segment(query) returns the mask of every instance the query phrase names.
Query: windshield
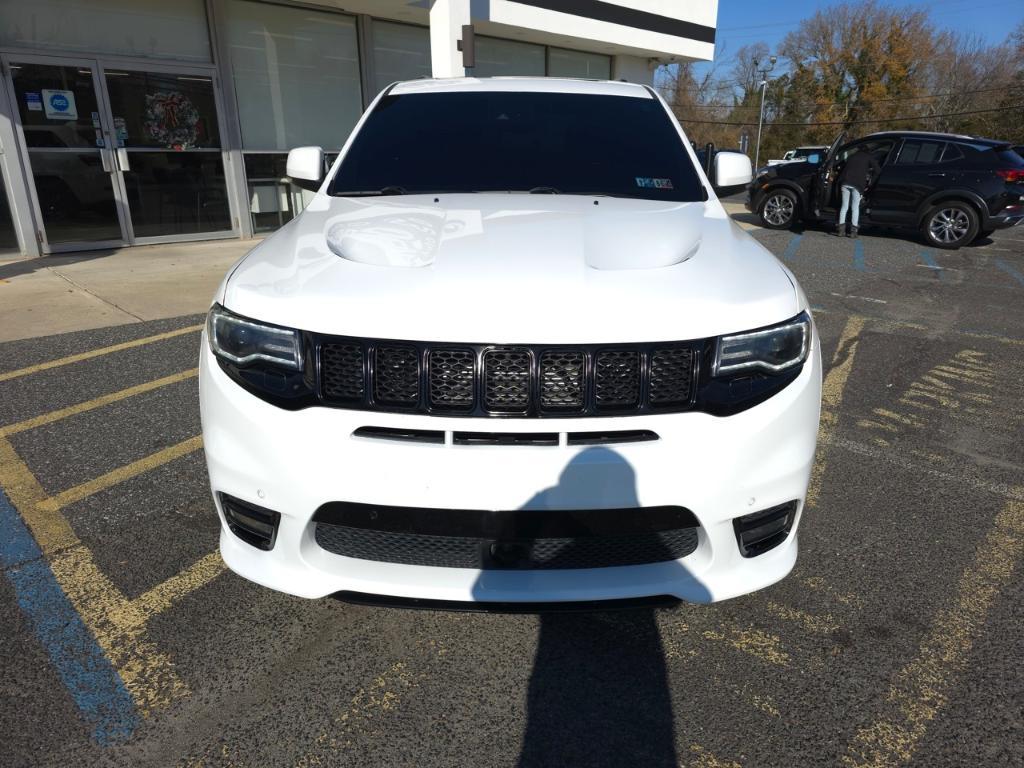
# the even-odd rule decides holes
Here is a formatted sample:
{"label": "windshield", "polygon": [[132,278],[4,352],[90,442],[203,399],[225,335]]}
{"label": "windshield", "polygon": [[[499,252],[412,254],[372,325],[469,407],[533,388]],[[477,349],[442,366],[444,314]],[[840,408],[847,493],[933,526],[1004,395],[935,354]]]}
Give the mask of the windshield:
{"label": "windshield", "polygon": [[702,185],[680,136],[661,104],[653,98],[553,93],[514,93],[489,91],[384,96],[358,132],[329,188],[334,196],[460,192],[523,192],[618,196],[667,201],[702,201]]}

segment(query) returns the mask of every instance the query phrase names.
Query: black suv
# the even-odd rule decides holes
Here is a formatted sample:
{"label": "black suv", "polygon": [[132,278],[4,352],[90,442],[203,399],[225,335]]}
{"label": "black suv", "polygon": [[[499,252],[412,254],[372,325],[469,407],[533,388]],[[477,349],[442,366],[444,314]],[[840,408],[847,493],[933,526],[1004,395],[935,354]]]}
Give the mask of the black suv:
{"label": "black suv", "polygon": [[800,219],[812,221],[836,221],[839,199],[838,175],[846,158],[862,147],[873,154],[881,168],[878,178],[872,179],[862,200],[861,223],[917,229],[928,244],[938,248],[955,249],[1000,228],[1012,226],[1024,220],[1024,159],[1014,151],[1009,143],[960,135],[907,131],[879,132],[843,145],[844,133],[822,155],[811,155],[806,162],[775,165],[759,169],[748,189],[747,208],[758,215],[766,228],[787,229]]}

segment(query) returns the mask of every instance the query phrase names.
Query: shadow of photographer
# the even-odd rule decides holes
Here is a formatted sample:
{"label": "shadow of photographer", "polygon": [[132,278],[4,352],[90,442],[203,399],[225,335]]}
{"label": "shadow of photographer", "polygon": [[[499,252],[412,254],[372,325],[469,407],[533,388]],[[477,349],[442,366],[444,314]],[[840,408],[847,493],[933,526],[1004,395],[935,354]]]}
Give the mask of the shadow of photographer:
{"label": "shadow of photographer", "polygon": [[[599,612],[553,612],[540,614],[540,633],[527,695],[527,720],[519,761],[521,768],[541,766],[620,766],[630,761],[646,767],[677,766],[671,693],[654,607]],[[522,508],[543,514],[545,510],[638,509],[635,469],[619,453],[603,447],[592,447],[578,453],[563,470],[556,485],[534,495]],[[643,546],[645,564],[631,567],[635,579],[638,569],[653,569],[658,585],[673,581],[675,573],[686,582],[685,593],[690,599],[707,602],[711,595],[682,565],[658,533],[625,536],[615,547]],[[572,539],[547,560],[550,567],[577,567],[580,559],[594,556],[585,536]]]}

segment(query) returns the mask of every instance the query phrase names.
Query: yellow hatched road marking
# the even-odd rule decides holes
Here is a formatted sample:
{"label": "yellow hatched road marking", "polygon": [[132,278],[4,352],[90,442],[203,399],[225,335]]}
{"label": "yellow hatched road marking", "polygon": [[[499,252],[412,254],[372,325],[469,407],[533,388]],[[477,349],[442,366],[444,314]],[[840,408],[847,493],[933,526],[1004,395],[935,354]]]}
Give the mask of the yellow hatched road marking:
{"label": "yellow hatched road marking", "polygon": [[11,502],[25,521],[50,564],[54,577],[119,674],[142,713],[147,715],[154,709],[187,692],[185,685],[175,674],[170,659],[142,637],[145,620],[96,564],[89,549],[81,543],[64,516],[56,509],[44,509],[45,491],[5,438],[0,437],[0,483]]}
{"label": "yellow hatched road marking", "polygon": [[749,626],[744,626],[724,618],[716,628],[703,631],[702,635],[705,640],[725,642],[736,650],[774,665],[786,667],[790,666],[791,657],[784,649],[781,639],[777,635]]}
{"label": "yellow hatched road marking", "polygon": [[81,403],[47,413],[42,415],[0,428],[0,436],[10,436],[48,424],[144,393],[195,377],[198,373],[198,367],[148,382],[137,385]]}
{"label": "yellow hatched road marking", "polygon": [[46,512],[55,512],[60,509],[134,477],[149,471],[169,462],[198,450],[202,445],[202,436],[196,436],[111,471],[94,479],[73,487],[39,502],[37,507]]}
{"label": "yellow hatched road marking", "polygon": [[9,441],[0,436],[0,484],[11,503],[19,512],[36,540],[45,557],[56,552],[79,544],[79,540],[64,516],[57,511],[40,509],[39,504],[46,498],[46,494],[35,477],[16,453]]}
{"label": "yellow hatched road marking", "polygon": [[201,330],[203,325],[199,324],[117,344],[84,352],[12,371],[0,373],[0,382],[17,378],[58,367],[120,351],[137,347]]}
{"label": "yellow hatched road marking", "polygon": [[830,635],[839,629],[839,625],[830,614],[817,615],[786,605],[772,601],[768,601],[766,608],[768,612],[779,618],[800,624],[806,631],[817,634]]}
{"label": "yellow hatched road marking", "polygon": [[214,552],[202,558],[191,566],[153,588],[132,601],[133,617],[142,616],[145,620],[166,610],[181,598],[207,584],[224,571],[226,567],[218,551]]}
{"label": "yellow hatched road marking", "polygon": [[859,731],[843,759],[846,765],[878,768],[908,762],[930,723],[947,701],[954,677],[966,668],[974,640],[979,635],[993,601],[1010,579],[1017,560],[1024,550],[1024,502],[1010,501],[996,517],[995,523],[961,577],[954,603],[937,614],[920,648],[919,656],[898,672],[887,697],[887,703],[895,709],[894,713]]}
{"label": "yellow hatched road marking", "polygon": [[838,422],[839,410],[845,388],[851,372],[861,332],[865,326],[866,318],[854,314],[848,320],[841,334],[831,367],[822,385],[822,403],[818,453],[817,458],[813,466],[806,498],[806,506],[814,506],[819,496],[826,466],[827,442]]}
{"label": "yellow hatched road marking", "polygon": [[689,748],[692,758],[689,764],[692,768],[741,768],[739,763],[732,761],[726,761],[719,758],[698,744],[691,744]]}

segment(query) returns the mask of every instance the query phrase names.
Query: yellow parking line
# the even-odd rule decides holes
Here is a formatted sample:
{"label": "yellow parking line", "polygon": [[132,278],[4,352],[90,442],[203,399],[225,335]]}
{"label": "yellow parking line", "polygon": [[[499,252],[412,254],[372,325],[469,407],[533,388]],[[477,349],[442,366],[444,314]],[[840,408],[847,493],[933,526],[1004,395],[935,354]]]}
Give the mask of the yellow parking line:
{"label": "yellow parking line", "polygon": [[66,490],[40,502],[37,506],[43,511],[54,512],[70,504],[74,503],[127,480],[156,468],[173,460],[198,450],[202,445],[202,436],[197,436],[161,450],[79,485]]}
{"label": "yellow parking line", "polygon": [[153,711],[188,693],[188,688],[175,673],[171,659],[143,637],[147,616],[137,609],[105,575],[95,562],[87,546],[78,545],[55,555],[50,561],[51,570],[65,594],[116,670],[142,714],[146,717]]}
{"label": "yellow parking line", "polygon": [[202,558],[191,566],[156,586],[132,601],[132,607],[145,623],[151,617],[164,611],[183,597],[210,582],[225,570],[225,565],[218,551]]}
{"label": "yellow parking line", "polygon": [[198,374],[198,367],[155,380],[137,385],[84,402],[48,413],[0,428],[0,436],[8,436],[36,428],[75,415],[79,414],[140,394],[147,392],[194,377]]}
{"label": "yellow parking line", "polygon": [[692,758],[689,764],[691,768],[741,768],[739,763],[732,761],[726,761],[719,758],[698,744],[691,744],[689,748]]}
{"label": "yellow parking line", "polygon": [[993,601],[1012,576],[1016,561],[1024,550],[1024,503],[1012,500],[998,513],[993,527],[976,551],[974,559],[961,576],[955,600],[951,606],[939,612],[920,647],[919,656],[897,673],[886,701],[896,712],[860,730],[849,747],[844,763],[850,766],[891,766],[910,761],[929,724],[946,703],[956,675],[966,668],[974,640],[979,635]]}
{"label": "yellow parking line", "polygon": [[201,330],[203,325],[199,324],[101,348],[34,365],[24,368],[0,374],[0,382],[5,381],[81,361],[171,338]]}
{"label": "yellow parking line", "polygon": [[737,650],[774,665],[786,667],[790,666],[791,658],[784,648],[780,638],[776,635],[750,626],[743,626],[730,620],[723,620],[715,630],[706,630],[701,634],[705,640],[724,642]]}
{"label": "yellow parking line", "polygon": [[768,601],[766,608],[768,612],[781,619],[798,623],[807,631],[815,634],[830,635],[841,627],[830,614],[815,615],[788,605],[781,604],[774,601]]}
{"label": "yellow parking line", "polygon": [[45,556],[78,544],[79,540],[64,516],[56,510],[41,510],[38,505],[46,498],[46,494],[34,476],[14,450],[9,441],[0,436],[0,484],[11,503],[20,513]]}
{"label": "yellow parking line", "polygon": [[851,372],[861,332],[865,326],[866,318],[854,314],[848,320],[841,334],[831,367],[822,385],[822,403],[818,453],[812,471],[806,498],[806,506],[815,506],[819,495],[826,465],[827,441],[838,422],[839,410],[845,388]]}
{"label": "yellow parking line", "polygon": [[0,436],[0,485],[29,528],[50,564],[54,577],[121,677],[127,689],[144,715],[175,697],[187,693],[187,689],[173,671],[170,659],[140,637],[145,622],[131,619],[133,606],[103,573],[64,517],[57,509],[43,509],[46,492],[6,439]]}

